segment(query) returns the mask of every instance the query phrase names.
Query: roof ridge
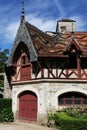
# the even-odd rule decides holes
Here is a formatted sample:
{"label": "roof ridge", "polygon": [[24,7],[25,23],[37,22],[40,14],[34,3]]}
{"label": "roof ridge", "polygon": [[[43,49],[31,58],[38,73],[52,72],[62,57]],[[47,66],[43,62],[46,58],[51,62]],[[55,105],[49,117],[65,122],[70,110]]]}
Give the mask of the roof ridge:
{"label": "roof ridge", "polygon": [[26,23],[24,23],[29,25],[40,32],[41,34],[47,36],[45,37],[49,38],[54,41],[53,37],[51,37],[51,36],[47,34],[43,31],[37,27],[26,21]]}

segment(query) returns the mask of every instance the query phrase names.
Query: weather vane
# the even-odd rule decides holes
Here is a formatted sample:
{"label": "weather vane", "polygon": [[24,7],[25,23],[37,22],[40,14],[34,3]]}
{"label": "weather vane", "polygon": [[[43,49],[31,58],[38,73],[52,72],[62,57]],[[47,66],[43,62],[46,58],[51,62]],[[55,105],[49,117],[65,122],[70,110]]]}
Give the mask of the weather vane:
{"label": "weather vane", "polygon": [[24,1],[22,0],[22,6],[24,9]]}

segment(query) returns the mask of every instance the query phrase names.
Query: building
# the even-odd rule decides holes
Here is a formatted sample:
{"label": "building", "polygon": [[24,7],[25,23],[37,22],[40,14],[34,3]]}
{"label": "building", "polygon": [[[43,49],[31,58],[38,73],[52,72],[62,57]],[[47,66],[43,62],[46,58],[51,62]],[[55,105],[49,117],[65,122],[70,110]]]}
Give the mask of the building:
{"label": "building", "polygon": [[[66,29],[66,30],[62,32],[58,32],[58,22],[56,32],[52,32],[46,33],[43,32],[25,20],[24,12],[24,8],[23,7],[22,13],[21,20],[16,37],[14,43],[11,53],[6,66],[5,85],[5,97],[9,98],[12,97],[12,107],[14,114],[15,120],[25,120],[43,122],[47,119],[47,113],[50,112],[54,112],[57,110],[67,106],[74,105],[87,105],[87,32],[77,32],[72,29],[73,25],[71,28],[71,31]],[[70,19],[69,24],[69,26],[72,22],[76,22],[71,20]],[[67,25],[65,24],[64,26],[64,21],[62,19],[63,23],[63,27]]]}

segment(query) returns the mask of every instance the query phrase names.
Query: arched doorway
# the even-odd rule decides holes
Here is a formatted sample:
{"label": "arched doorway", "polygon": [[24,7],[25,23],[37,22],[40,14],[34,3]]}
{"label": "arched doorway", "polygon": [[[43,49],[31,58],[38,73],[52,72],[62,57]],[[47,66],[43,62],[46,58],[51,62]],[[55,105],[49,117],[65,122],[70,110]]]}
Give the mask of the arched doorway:
{"label": "arched doorway", "polygon": [[23,120],[36,121],[37,119],[37,98],[36,94],[31,91],[26,91],[22,92],[19,96],[19,119]]}
{"label": "arched doorway", "polygon": [[87,105],[87,96],[81,93],[77,92],[66,92],[68,93],[64,93],[59,96],[58,99],[59,106],[63,106],[76,105]]}

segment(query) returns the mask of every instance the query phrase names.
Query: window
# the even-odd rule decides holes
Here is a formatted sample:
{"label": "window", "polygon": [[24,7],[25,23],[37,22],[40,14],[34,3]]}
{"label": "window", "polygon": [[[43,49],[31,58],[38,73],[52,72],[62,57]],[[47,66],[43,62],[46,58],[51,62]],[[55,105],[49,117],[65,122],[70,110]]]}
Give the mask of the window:
{"label": "window", "polygon": [[77,50],[74,44],[72,44],[69,52],[69,57],[68,68],[71,69],[77,69]]}
{"label": "window", "polygon": [[69,57],[69,68],[72,69],[76,69],[77,67],[77,55],[75,54],[70,54]]}
{"label": "window", "polygon": [[86,96],[79,93],[73,92],[69,93],[66,93],[59,96],[59,105],[65,105],[63,106],[72,105],[87,105],[87,97]]}
{"label": "window", "polygon": [[24,55],[22,58],[22,64],[26,64],[26,57]]}

